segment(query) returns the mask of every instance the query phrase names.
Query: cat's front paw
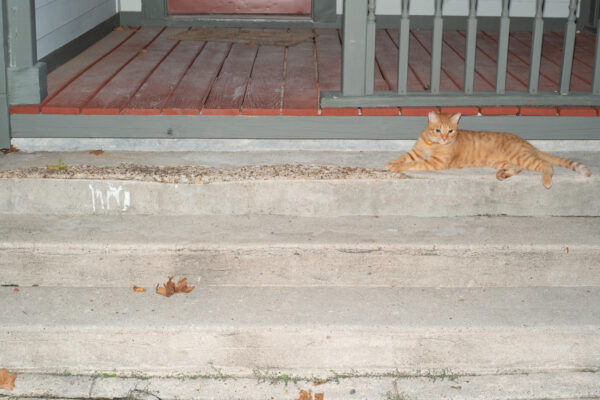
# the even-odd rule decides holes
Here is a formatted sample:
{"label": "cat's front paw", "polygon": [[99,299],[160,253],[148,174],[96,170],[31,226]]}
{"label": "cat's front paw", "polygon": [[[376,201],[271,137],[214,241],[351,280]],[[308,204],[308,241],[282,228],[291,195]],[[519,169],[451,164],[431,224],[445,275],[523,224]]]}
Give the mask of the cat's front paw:
{"label": "cat's front paw", "polygon": [[399,164],[397,164],[393,162],[389,162],[387,163],[386,164],[386,169],[393,171],[400,171],[402,170]]}

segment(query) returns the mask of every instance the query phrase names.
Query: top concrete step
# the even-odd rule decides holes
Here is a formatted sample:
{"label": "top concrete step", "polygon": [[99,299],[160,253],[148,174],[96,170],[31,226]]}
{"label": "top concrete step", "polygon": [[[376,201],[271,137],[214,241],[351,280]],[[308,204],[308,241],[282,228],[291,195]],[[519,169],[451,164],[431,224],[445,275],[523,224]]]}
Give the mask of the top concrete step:
{"label": "top concrete step", "polygon": [[[96,156],[85,153],[43,153],[27,154],[13,153],[0,158],[0,176],[4,181],[0,188],[0,213],[33,214],[145,214],[168,215],[226,215],[271,214],[309,216],[392,215],[436,217],[487,215],[542,216],[600,216],[600,203],[589,200],[600,197],[600,181],[595,174],[590,179],[563,168],[555,168],[554,185],[550,191],[543,188],[539,174],[527,171],[504,182],[497,181],[493,169],[471,169],[430,172],[408,172],[406,178],[381,170],[386,162],[398,157],[398,152],[273,152],[138,153],[112,152]],[[583,162],[595,173],[600,170],[600,158],[596,152],[556,153]],[[56,164],[59,158],[69,166],[66,171],[47,171],[45,164]],[[124,161],[133,165],[116,167]]]}

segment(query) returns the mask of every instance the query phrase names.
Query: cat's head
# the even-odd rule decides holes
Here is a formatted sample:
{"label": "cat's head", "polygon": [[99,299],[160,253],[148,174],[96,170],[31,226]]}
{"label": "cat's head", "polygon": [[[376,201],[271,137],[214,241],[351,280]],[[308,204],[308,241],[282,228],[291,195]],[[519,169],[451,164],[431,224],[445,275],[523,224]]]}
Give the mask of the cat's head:
{"label": "cat's head", "polygon": [[434,143],[438,143],[443,145],[451,143],[455,141],[458,133],[458,123],[462,113],[450,114],[439,114],[433,111],[428,114],[429,119],[425,134],[425,138]]}

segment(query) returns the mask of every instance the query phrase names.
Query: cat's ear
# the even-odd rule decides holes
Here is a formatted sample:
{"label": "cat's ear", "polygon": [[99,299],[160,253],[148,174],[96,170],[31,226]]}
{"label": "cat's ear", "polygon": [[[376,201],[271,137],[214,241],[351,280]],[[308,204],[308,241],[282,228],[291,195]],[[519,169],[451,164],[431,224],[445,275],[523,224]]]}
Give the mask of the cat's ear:
{"label": "cat's ear", "polygon": [[428,115],[429,121],[429,123],[435,124],[440,122],[439,116],[436,112],[432,111],[430,111]]}
{"label": "cat's ear", "polygon": [[461,113],[456,113],[450,117],[450,121],[454,124],[458,125],[458,123],[461,117]]}

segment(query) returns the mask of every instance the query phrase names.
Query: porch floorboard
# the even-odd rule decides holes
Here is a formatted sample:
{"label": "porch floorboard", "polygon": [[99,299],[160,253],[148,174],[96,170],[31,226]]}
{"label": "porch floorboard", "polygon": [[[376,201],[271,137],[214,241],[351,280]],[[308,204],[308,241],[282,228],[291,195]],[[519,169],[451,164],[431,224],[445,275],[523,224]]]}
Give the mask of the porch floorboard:
{"label": "porch floorboard", "polygon": [[[339,32],[334,29],[316,29],[317,39],[289,48],[248,44],[181,42],[168,39],[169,35],[183,28],[118,28],[82,53],[48,75],[48,96],[42,104],[11,106],[11,114],[71,114],[106,115],[122,114],[151,115],[398,115],[403,111],[395,107],[376,108],[366,107],[338,110],[319,108],[319,92],[341,90],[341,44]],[[377,30],[375,90],[397,90],[398,30]],[[441,90],[459,92],[463,90],[465,33],[461,31],[444,31]],[[428,91],[430,82],[431,31],[411,31],[408,88],[412,91]],[[527,91],[531,32],[511,32],[506,90]],[[475,91],[493,91],[496,79],[497,33],[480,31],[478,35],[475,77]],[[540,91],[557,91],[562,59],[562,33],[545,33],[540,72]],[[591,34],[579,33],[576,42],[571,87],[572,91],[589,91],[591,87],[595,39]],[[580,110],[554,108],[555,112],[544,111],[545,115],[577,114],[590,116],[598,115],[598,110],[588,107]],[[531,110],[523,110],[523,115],[530,115]]]}

